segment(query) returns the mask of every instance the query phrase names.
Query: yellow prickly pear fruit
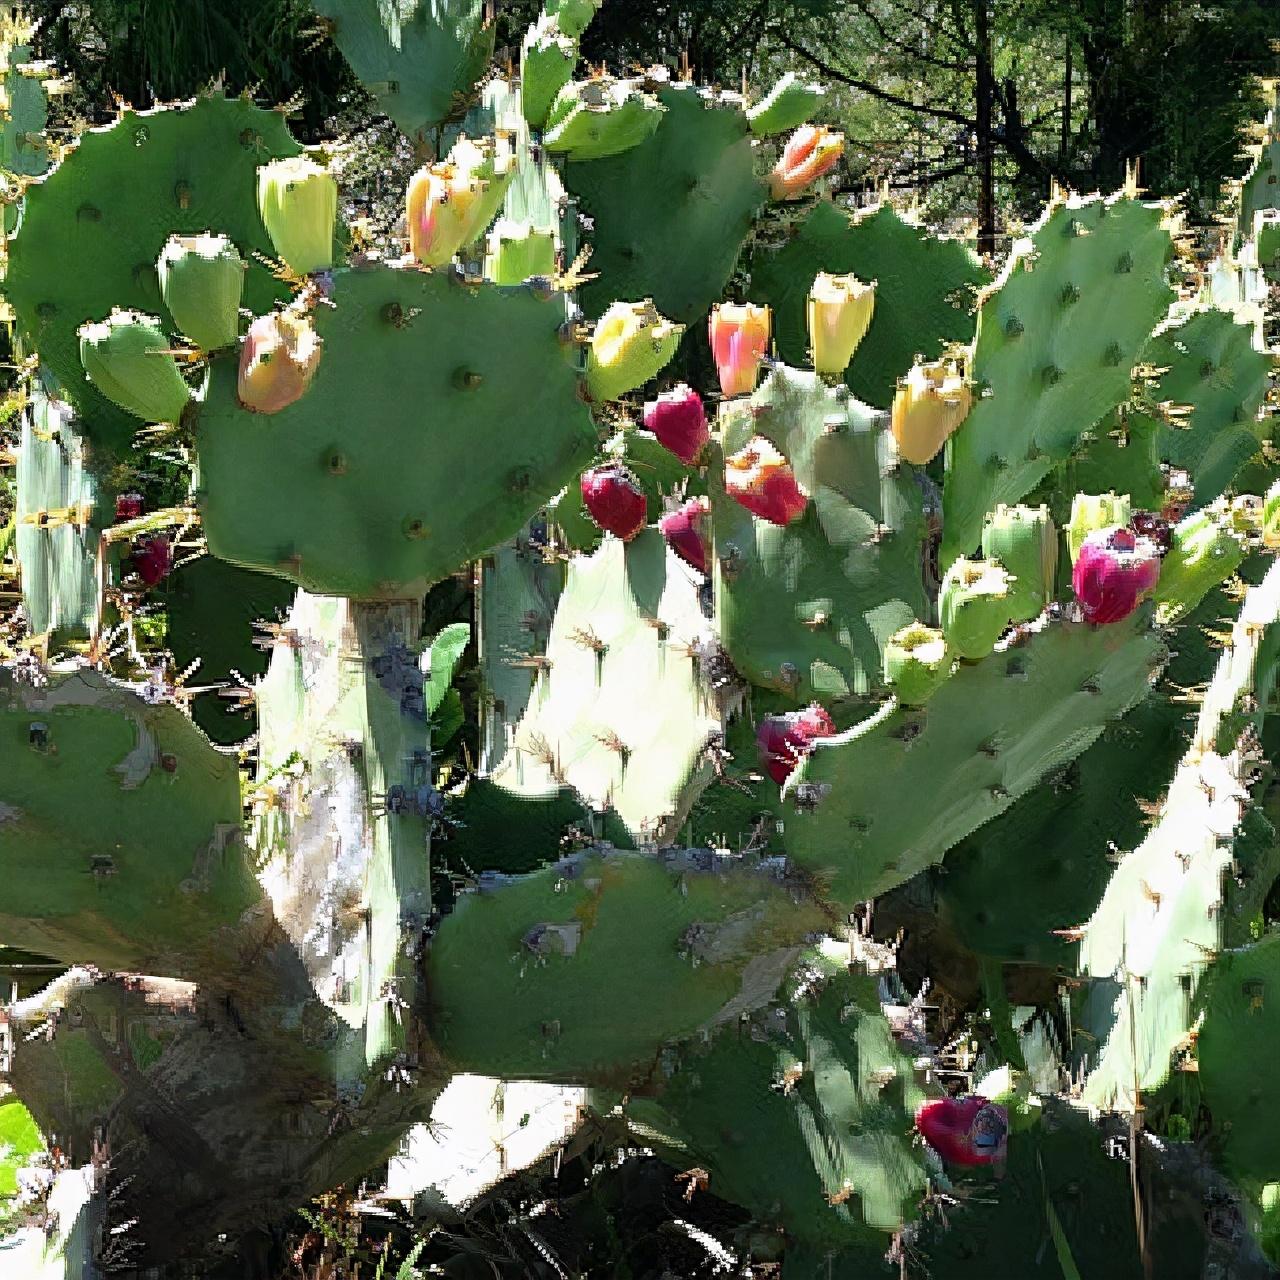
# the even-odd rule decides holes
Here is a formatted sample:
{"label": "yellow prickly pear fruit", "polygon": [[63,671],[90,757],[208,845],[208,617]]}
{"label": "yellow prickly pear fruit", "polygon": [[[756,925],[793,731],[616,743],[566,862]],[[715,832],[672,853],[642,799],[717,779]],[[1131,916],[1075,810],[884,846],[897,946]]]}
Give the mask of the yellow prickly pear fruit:
{"label": "yellow prickly pear fruit", "polygon": [[815,370],[821,374],[842,375],[848,366],[872,319],[874,309],[876,282],[864,283],[853,274],[839,275],[819,273],[814,281],[807,299],[808,326]]}
{"label": "yellow prickly pear fruit", "polygon": [[650,299],[640,303],[615,302],[597,322],[588,354],[586,381],[588,395],[597,403],[614,399],[640,386],[654,376],[673,356],[684,328],[662,317]]}
{"label": "yellow prickly pear fruit", "polygon": [[771,311],[769,307],[750,304],[723,303],[714,306],[709,319],[709,337],[713,358],[717,366],[722,394],[727,397],[750,394],[755,388],[760,366],[767,352],[771,333]]}
{"label": "yellow prickly pear fruit", "polygon": [[242,405],[251,411],[267,414],[277,413],[299,399],[305,393],[320,362],[322,344],[309,314],[293,307],[258,317],[251,325],[242,348],[238,379],[238,396]]}
{"label": "yellow prickly pear fruit", "polygon": [[494,137],[475,141],[464,138],[457,141],[444,162],[421,169],[411,177],[406,199],[410,252],[423,266],[438,266],[449,262],[460,249],[478,239],[496,216],[515,171],[515,159],[508,134],[500,133]]}
{"label": "yellow prickly pear fruit", "polygon": [[972,403],[972,391],[955,361],[936,361],[916,364],[907,376],[900,380],[892,406],[891,427],[901,458],[916,465],[923,465],[932,459],[969,413]]}
{"label": "yellow prickly pear fruit", "polygon": [[257,194],[259,211],[278,255],[298,276],[328,270],[333,264],[333,241],[337,212],[337,184],[332,174],[308,157],[298,156],[272,161],[258,168]]}
{"label": "yellow prickly pear fruit", "polygon": [[844,135],[822,126],[805,125],[795,131],[785,146],[781,157],[769,176],[770,193],[775,200],[795,199],[802,195],[812,183],[832,170],[843,154],[845,143]]}

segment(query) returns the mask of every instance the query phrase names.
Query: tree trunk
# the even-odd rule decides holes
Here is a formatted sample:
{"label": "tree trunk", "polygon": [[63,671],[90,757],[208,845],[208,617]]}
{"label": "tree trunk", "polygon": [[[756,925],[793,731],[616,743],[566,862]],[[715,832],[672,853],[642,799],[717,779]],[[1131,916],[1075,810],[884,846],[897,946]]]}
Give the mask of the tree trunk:
{"label": "tree trunk", "polygon": [[976,123],[979,172],[978,231],[977,247],[981,257],[994,255],[996,226],[993,165],[992,117],[994,93],[989,0],[974,0],[976,60]]}

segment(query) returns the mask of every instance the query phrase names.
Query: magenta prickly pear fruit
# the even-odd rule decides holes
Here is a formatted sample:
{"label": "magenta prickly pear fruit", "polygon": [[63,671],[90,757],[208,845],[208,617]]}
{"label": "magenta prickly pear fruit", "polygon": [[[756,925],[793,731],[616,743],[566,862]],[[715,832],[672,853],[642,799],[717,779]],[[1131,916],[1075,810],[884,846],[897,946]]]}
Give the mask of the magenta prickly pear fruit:
{"label": "magenta prickly pear fruit", "polygon": [[789,463],[767,439],[757,435],[747,446],[725,459],[726,493],[755,516],[784,527],[803,516],[809,498],[800,487]]}
{"label": "magenta prickly pear fruit", "polygon": [[132,567],[146,586],[155,586],[168,575],[172,567],[172,550],[168,537],[163,533],[136,543],[131,558]]}
{"label": "magenta prickly pear fruit", "polygon": [[979,1095],[954,1098],[930,1099],[921,1104],[916,1113],[916,1128],[935,1151],[948,1163],[964,1166],[990,1165],[1004,1159],[1007,1148],[1008,1118],[1006,1109]]}
{"label": "magenta prickly pear fruit", "polygon": [[1139,536],[1126,526],[1115,525],[1090,533],[1081,544],[1073,569],[1072,582],[1086,621],[1098,624],[1117,623],[1132,614],[1143,596],[1155,589],[1160,575],[1160,558],[1155,544],[1147,538]]}
{"label": "magenta prickly pear fruit", "polygon": [[696,497],[688,500],[679,510],[669,513],[661,518],[658,526],[667,544],[678,557],[703,574],[707,573],[707,548],[703,531],[709,512],[709,500],[705,497]]}
{"label": "magenta prickly pear fruit", "polygon": [[117,496],[115,504],[115,521],[122,522],[137,519],[142,515],[144,508],[144,500],[141,494],[135,493],[126,493]]}
{"label": "magenta prickly pear fruit", "polygon": [[757,730],[757,743],[762,763],[771,778],[780,786],[784,784],[802,757],[811,752],[813,740],[832,736],[836,732],[834,722],[823,708],[815,703],[802,710],[763,718]]}
{"label": "magenta prickly pear fruit", "polygon": [[686,464],[692,464],[711,437],[702,400],[696,391],[682,383],[671,390],[660,394],[656,400],[645,403],[643,414],[643,424],[664,447]]}
{"label": "magenta prickly pear fruit", "polygon": [[610,462],[583,473],[580,484],[582,496],[589,515],[600,528],[626,541],[636,536],[645,526],[647,518],[647,500],[634,474],[621,463]]}

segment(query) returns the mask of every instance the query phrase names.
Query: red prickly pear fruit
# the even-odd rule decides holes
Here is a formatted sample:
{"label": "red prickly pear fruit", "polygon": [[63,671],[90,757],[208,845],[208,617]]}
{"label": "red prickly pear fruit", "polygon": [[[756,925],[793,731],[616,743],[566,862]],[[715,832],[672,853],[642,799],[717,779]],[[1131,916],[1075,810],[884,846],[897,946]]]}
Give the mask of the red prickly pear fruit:
{"label": "red prickly pear fruit", "polygon": [[627,541],[636,536],[645,526],[647,518],[647,499],[633,473],[620,463],[610,462],[589,470],[582,475],[580,483],[582,496],[589,515],[601,529]]}
{"label": "red prickly pear fruit", "polygon": [[728,494],[754,515],[776,525],[786,526],[802,516],[808,504],[808,498],[799,485],[789,463],[767,439],[757,436],[747,446],[725,459],[725,481]]}
{"label": "red prickly pear fruit", "polygon": [[1008,1122],[1006,1109],[982,1096],[925,1100],[917,1110],[915,1120],[916,1128],[935,1151],[948,1163],[964,1166],[984,1166],[996,1163],[1005,1157],[1007,1144]]}
{"label": "red prickly pear fruit", "polygon": [[1154,590],[1160,574],[1160,557],[1156,544],[1148,538],[1137,535],[1129,527],[1116,525],[1099,530],[1087,536],[1082,544],[1073,569],[1072,584],[1087,623],[1106,624],[1121,621],[1131,615],[1144,595]]}
{"label": "red prickly pear fruit", "polygon": [[172,552],[168,537],[161,534],[138,543],[131,556],[132,567],[146,586],[155,586],[168,575],[172,567]]}
{"label": "red prickly pear fruit", "polygon": [[763,717],[757,732],[757,743],[763,765],[770,776],[779,786],[783,785],[802,757],[810,752],[815,739],[829,737],[835,733],[835,725],[828,713],[819,705],[815,703],[800,711]]}
{"label": "red prickly pear fruit", "polygon": [[710,434],[703,402],[697,392],[682,382],[670,391],[660,394],[655,401],[646,402],[643,413],[643,422],[646,429],[653,433],[660,443],[685,464],[692,464],[709,440]]}
{"label": "red prickly pear fruit", "polygon": [[1156,513],[1140,510],[1132,513],[1129,526],[1132,531],[1140,537],[1145,537],[1154,543],[1161,558],[1168,554],[1173,544],[1173,531],[1171,523]]}
{"label": "red prickly pear fruit", "polygon": [[144,500],[141,494],[135,493],[125,493],[117,496],[115,504],[115,521],[120,522],[127,521],[139,518],[142,514],[144,509]]}
{"label": "red prickly pear fruit", "polygon": [[669,513],[661,518],[658,526],[667,544],[677,556],[702,574],[707,574],[707,547],[702,531],[703,522],[709,514],[709,500],[705,497],[696,497],[687,501],[679,510]]}

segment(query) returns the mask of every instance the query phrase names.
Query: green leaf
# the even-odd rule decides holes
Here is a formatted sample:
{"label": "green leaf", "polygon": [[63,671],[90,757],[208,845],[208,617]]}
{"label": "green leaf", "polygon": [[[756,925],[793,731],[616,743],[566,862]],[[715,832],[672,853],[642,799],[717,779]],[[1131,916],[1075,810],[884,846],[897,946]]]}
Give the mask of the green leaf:
{"label": "green leaf", "polygon": [[455,670],[463,652],[470,640],[471,631],[468,623],[454,623],[446,627],[436,636],[429,649],[429,673],[424,692],[427,714],[432,717],[441,705],[452,681]]}

